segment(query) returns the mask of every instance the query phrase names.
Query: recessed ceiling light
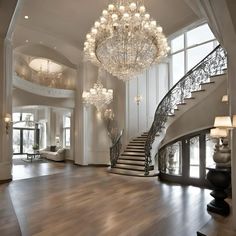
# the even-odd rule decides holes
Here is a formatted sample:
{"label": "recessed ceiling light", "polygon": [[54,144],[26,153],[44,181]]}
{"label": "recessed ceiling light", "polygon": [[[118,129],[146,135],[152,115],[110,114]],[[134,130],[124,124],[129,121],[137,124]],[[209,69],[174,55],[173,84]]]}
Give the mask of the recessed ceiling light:
{"label": "recessed ceiling light", "polygon": [[25,19],[29,19],[29,16],[27,15],[24,16]]}
{"label": "recessed ceiling light", "polygon": [[27,43],[30,41],[28,39],[24,41]]}
{"label": "recessed ceiling light", "polygon": [[56,49],[56,46],[54,46],[54,49]]}

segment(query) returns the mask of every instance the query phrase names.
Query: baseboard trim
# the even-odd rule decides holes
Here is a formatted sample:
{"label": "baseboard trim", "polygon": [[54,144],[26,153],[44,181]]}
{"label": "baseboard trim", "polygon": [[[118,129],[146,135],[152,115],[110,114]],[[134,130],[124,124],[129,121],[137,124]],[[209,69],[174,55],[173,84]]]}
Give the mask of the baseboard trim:
{"label": "baseboard trim", "polygon": [[0,184],[3,184],[11,182],[13,179],[11,178],[12,179],[0,180]]}
{"label": "baseboard trim", "polygon": [[80,167],[108,167],[111,165],[109,164],[93,164],[83,165],[75,163],[74,164]]}
{"label": "baseboard trim", "polygon": [[98,167],[109,167],[111,165],[107,164],[90,164],[87,166]]}

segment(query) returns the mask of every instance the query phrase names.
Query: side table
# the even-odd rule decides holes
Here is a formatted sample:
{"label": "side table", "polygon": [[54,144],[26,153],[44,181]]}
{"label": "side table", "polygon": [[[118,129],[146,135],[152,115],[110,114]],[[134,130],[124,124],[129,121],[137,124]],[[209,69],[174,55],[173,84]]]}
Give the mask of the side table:
{"label": "side table", "polygon": [[230,186],[231,180],[231,168],[229,167],[220,167],[212,166],[206,168],[210,171],[207,174],[207,179],[212,186],[214,190],[209,194],[214,198],[207,206],[207,210],[210,212],[218,214],[225,216],[228,216],[230,212],[230,208],[229,204],[223,199],[227,198],[228,194],[226,193],[226,189]]}

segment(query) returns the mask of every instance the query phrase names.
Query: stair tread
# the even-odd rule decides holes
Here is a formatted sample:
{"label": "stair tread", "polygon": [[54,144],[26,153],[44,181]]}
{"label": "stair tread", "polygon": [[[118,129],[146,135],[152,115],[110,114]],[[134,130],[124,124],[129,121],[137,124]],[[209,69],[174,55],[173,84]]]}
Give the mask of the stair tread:
{"label": "stair tread", "polygon": [[201,85],[205,85],[212,84],[216,83],[213,81],[208,81],[210,82],[206,82],[199,84]]}
{"label": "stair tread", "polygon": [[130,156],[130,155],[133,156],[131,155],[136,156],[141,156],[145,157],[145,156],[144,152],[142,155],[142,153],[128,152],[124,152],[120,155],[125,156],[125,155]]}
{"label": "stair tread", "polygon": [[206,89],[201,89],[199,90],[194,91],[190,92],[193,93],[204,92],[205,90]]}
{"label": "stair tread", "polygon": [[140,153],[144,153],[145,155],[145,150],[143,149],[125,149],[124,153],[125,152],[131,152]]}
{"label": "stair tread", "polygon": [[145,158],[144,157],[134,156],[120,156],[119,159],[122,160],[130,160],[141,161],[145,161]]}
{"label": "stair tread", "polygon": [[131,170],[140,171],[144,172],[144,168],[146,167],[142,166],[136,166],[125,164],[116,164],[116,166],[112,168],[126,169]]}
{"label": "stair tread", "polygon": [[145,166],[145,162],[130,160],[119,160],[118,159],[117,164],[125,164],[126,166],[126,164],[130,165],[139,166],[143,166],[144,167]]}
{"label": "stair tread", "polygon": [[127,145],[126,149],[127,148],[131,148],[134,147],[136,149],[143,149],[143,147],[139,145],[138,146],[134,145],[129,145],[131,144]]}

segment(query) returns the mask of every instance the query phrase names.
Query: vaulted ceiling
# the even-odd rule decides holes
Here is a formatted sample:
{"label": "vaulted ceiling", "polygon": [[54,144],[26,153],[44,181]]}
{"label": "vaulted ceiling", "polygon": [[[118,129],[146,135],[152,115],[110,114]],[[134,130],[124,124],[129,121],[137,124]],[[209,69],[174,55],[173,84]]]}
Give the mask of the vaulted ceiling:
{"label": "vaulted ceiling", "polygon": [[[94,23],[100,16],[102,11],[112,1],[106,0],[42,0],[38,1],[26,0],[19,1],[19,3],[13,40],[15,48],[16,47],[29,44],[41,44],[59,51],[68,58],[75,64],[80,60],[86,34]],[[198,19],[194,13],[183,0],[145,0],[145,5],[148,11],[151,15],[163,28],[164,32],[167,36],[194,22]],[[29,19],[24,18],[25,15],[29,15]]]}

